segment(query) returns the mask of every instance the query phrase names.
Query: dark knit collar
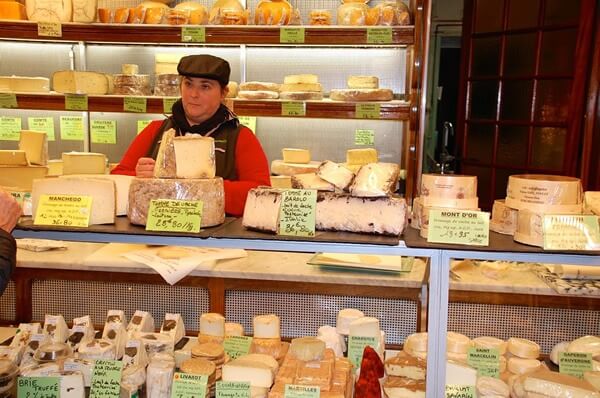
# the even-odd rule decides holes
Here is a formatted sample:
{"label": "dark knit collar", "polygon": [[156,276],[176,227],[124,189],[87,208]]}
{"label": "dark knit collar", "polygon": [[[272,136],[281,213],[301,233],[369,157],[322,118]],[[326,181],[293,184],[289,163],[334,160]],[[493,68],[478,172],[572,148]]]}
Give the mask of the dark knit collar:
{"label": "dark knit collar", "polygon": [[187,133],[199,134],[205,136],[209,136],[223,124],[232,121],[239,125],[238,117],[224,105],[222,103],[213,116],[200,124],[191,126],[186,118],[181,99],[178,99],[174,104],[172,108],[173,115],[173,119],[179,131],[179,134],[184,135]]}

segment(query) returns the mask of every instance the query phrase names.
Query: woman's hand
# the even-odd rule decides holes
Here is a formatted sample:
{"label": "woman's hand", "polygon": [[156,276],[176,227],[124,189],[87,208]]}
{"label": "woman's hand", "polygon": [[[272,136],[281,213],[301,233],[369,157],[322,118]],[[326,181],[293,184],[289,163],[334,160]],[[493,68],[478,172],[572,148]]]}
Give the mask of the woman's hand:
{"label": "woman's hand", "polygon": [[146,178],[153,177],[154,175],[155,160],[151,158],[143,157],[138,160],[135,170],[137,177]]}
{"label": "woman's hand", "polygon": [[1,229],[9,233],[11,233],[15,226],[19,218],[22,214],[22,209],[21,207],[12,195],[0,189],[0,208],[4,209],[0,213],[0,229]]}

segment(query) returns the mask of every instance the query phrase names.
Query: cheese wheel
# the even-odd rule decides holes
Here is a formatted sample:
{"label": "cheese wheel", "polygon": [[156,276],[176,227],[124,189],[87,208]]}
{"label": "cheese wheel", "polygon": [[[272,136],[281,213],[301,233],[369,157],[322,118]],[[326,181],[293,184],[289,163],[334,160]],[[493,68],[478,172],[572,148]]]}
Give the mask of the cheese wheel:
{"label": "cheese wheel", "polygon": [[477,176],[459,175],[423,174],[421,177],[421,184],[420,195],[422,198],[426,197],[455,199],[460,199],[477,198]]}
{"label": "cheese wheel", "polygon": [[594,357],[600,356],[600,337],[594,336],[584,336],[572,341],[568,346],[567,351],[571,352],[590,353]]}
{"label": "cheese wheel", "polygon": [[347,84],[348,88],[353,89],[379,89],[379,80],[377,76],[349,76],[347,80]]}
{"label": "cheese wheel", "polygon": [[499,233],[513,236],[517,228],[518,216],[518,210],[510,208],[505,204],[505,200],[495,200],[493,205],[490,223],[490,230]]}
{"label": "cheese wheel", "polygon": [[350,102],[365,101],[389,101],[393,100],[393,91],[389,89],[331,89],[329,97],[330,99],[336,101],[346,101]]}
{"label": "cheese wheel", "polygon": [[548,205],[558,206],[563,205],[578,205],[582,203],[583,199],[583,195],[580,181],[578,178],[562,176],[546,175],[526,175],[515,175],[509,176],[507,188],[506,205],[512,208],[520,210],[527,209],[534,211],[538,211],[543,209]]}
{"label": "cheese wheel", "polygon": [[322,87],[320,83],[284,83],[280,88],[280,92],[322,92]]}
{"label": "cheese wheel", "polygon": [[262,99],[275,99],[279,98],[279,93],[275,91],[267,91],[263,90],[259,91],[249,91],[239,90],[237,97],[243,99],[261,100]]}
{"label": "cheese wheel", "polygon": [[199,334],[201,335],[222,337],[225,336],[225,319],[222,314],[216,313],[203,313],[200,318],[200,329]]}
{"label": "cheese wheel", "polygon": [[472,340],[473,346],[476,348],[493,349],[497,349],[500,355],[504,355],[507,350],[507,342],[503,340],[494,337],[488,336],[482,336],[476,338]]}
{"label": "cheese wheel", "polygon": [[281,85],[276,83],[267,82],[253,81],[242,83],[238,87],[242,91],[270,91],[279,92]]}
{"label": "cheese wheel", "polygon": [[322,100],[323,96],[322,92],[299,92],[301,91],[293,92],[289,91],[284,93],[283,91],[279,94],[279,98],[283,100],[309,101],[310,100]]}
{"label": "cheese wheel", "polygon": [[508,385],[503,381],[499,379],[493,377],[485,376],[481,376],[477,378],[476,388],[478,393],[480,397],[485,396],[490,396],[506,398],[510,397],[510,389]]}
{"label": "cheese wheel", "polygon": [[541,361],[534,359],[527,359],[515,357],[508,358],[508,369],[511,373],[516,374],[522,374],[534,371],[541,367]]}
{"label": "cheese wheel", "polygon": [[[522,209],[518,211],[517,222],[517,227],[514,234],[514,240],[518,242],[534,246],[544,247],[543,233],[544,213],[533,212],[527,209]],[[554,211],[555,206],[549,205],[545,207],[548,209],[546,214],[581,214],[580,205],[577,205],[568,211]]]}
{"label": "cheese wheel", "polygon": [[540,346],[536,343],[530,340],[525,339],[521,338],[513,338],[508,339],[508,352],[517,357],[527,359],[535,359],[539,357],[540,353]]}
{"label": "cheese wheel", "polygon": [[284,84],[318,84],[318,76],[313,74],[300,74],[298,75],[288,75],[284,77]]}
{"label": "cheese wheel", "polygon": [[428,336],[427,332],[422,332],[418,333],[415,333],[408,336],[404,342],[403,349],[408,352],[427,352],[428,342]]}
{"label": "cheese wheel", "polygon": [[462,334],[454,332],[447,332],[447,352],[451,353],[464,354],[468,353],[468,349],[472,347],[472,343],[470,338]]}
{"label": "cheese wheel", "polygon": [[471,198],[457,199],[441,198],[429,196],[424,196],[420,198],[423,206],[455,209],[470,210],[474,210],[479,208],[478,203],[478,197]]}
{"label": "cheese wheel", "polygon": [[338,312],[337,316],[336,325],[336,329],[339,334],[345,335],[349,335],[349,326],[351,322],[357,319],[365,316],[363,312],[357,309],[347,308],[348,309],[343,309]]}
{"label": "cheese wheel", "polygon": [[253,318],[253,329],[255,338],[274,339],[280,338],[280,320],[278,316],[274,314],[270,314],[266,315],[258,315]]}

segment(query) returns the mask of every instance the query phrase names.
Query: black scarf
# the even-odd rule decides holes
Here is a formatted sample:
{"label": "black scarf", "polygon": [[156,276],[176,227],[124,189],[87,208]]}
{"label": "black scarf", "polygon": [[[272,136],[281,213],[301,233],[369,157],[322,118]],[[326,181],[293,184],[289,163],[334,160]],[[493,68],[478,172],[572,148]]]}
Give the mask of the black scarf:
{"label": "black scarf", "polygon": [[235,114],[228,109],[225,105],[221,104],[215,114],[205,121],[198,125],[190,126],[185,115],[181,99],[179,99],[173,104],[172,111],[172,116],[180,135],[184,135],[187,133],[199,134],[205,136],[209,136],[223,124],[232,120],[239,123]]}

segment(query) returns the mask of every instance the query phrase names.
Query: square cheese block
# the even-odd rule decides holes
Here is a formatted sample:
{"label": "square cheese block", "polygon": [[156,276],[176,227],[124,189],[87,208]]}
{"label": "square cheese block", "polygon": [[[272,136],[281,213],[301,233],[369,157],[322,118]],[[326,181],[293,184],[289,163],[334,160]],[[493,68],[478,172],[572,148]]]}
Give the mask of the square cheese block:
{"label": "square cheese block", "polygon": [[6,76],[0,76],[0,91],[23,92],[46,92],[50,91],[50,81],[48,78],[40,77],[7,76]]}
{"label": "square cheese block", "polygon": [[376,148],[364,148],[362,149],[353,149],[347,150],[346,155],[346,163],[350,165],[358,165],[362,166],[371,163],[378,163],[378,154]]}
{"label": "square cheese block", "polygon": [[255,360],[247,359],[242,356],[234,360],[223,365],[222,370],[222,380],[228,382],[249,382],[252,387],[257,387],[270,388],[273,383],[274,377],[272,368],[264,363]]}
{"label": "square cheese block", "polygon": [[291,176],[291,188],[298,189],[312,189],[320,191],[329,191],[333,192],[335,190],[335,186],[322,178],[315,173],[307,173],[305,174],[298,174]]}
{"label": "square cheese block", "polygon": [[136,332],[145,332],[154,333],[154,320],[152,316],[149,312],[136,310],[129,323],[126,329],[128,335],[131,339]]}
{"label": "square cheese block", "polygon": [[395,190],[400,171],[399,166],[393,163],[372,163],[362,166],[350,187],[351,196],[364,197],[381,197],[389,195]]}
{"label": "square cheese block", "polygon": [[245,205],[242,223],[245,228],[266,232],[276,233],[279,229],[279,214],[281,203],[282,194],[284,190],[272,188],[253,188],[248,193]]}
{"label": "square cheese block", "polygon": [[101,224],[111,224],[115,222],[116,206],[116,189],[114,181],[96,179],[76,178],[60,178],[56,179],[42,179],[34,180],[32,188],[32,212],[35,216],[41,195],[67,195],[92,196],[91,212],[89,222],[90,225]]}
{"label": "square cheese block", "polygon": [[19,147],[20,150],[25,151],[27,159],[30,164],[46,166],[48,159],[48,147],[47,134],[44,132],[25,130],[21,130],[20,134]]}
{"label": "square cheese block", "polygon": [[82,174],[106,174],[107,168],[107,156],[101,153],[83,152],[62,152],[63,170],[63,175]]}
{"label": "square cheese block", "polygon": [[129,202],[129,190],[131,183],[135,177],[126,175],[108,174],[72,174],[74,175],[62,176],[59,178],[84,178],[108,180],[115,182],[116,194],[116,215],[121,216],[126,215]]}
{"label": "square cheese block", "polygon": [[183,320],[181,314],[166,313],[165,318],[161,326],[160,333],[170,336],[174,343],[177,344],[185,335],[185,325]]}
{"label": "square cheese block", "polygon": [[283,161],[286,163],[293,163],[306,164],[310,163],[311,159],[311,155],[310,151],[305,149],[289,148],[282,148]]}
{"label": "square cheese block", "polygon": [[44,22],[70,22],[72,19],[72,0],[25,0],[27,17],[29,21]]}
{"label": "square cheese block", "polygon": [[216,174],[215,153],[215,145],[213,137],[205,137],[198,135],[187,135],[189,136],[174,137],[173,142],[175,155],[176,173],[177,178],[214,178]]}
{"label": "square cheese block", "polygon": [[163,133],[160,143],[156,159],[154,171],[154,177],[159,178],[175,178],[177,174],[176,165],[176,161],[174,145],[173,141],[176,133],[174,129],[169,129]]}
{"label": "square cheese block", "polygon": [[0,150],[0,165],[21,166],[28,166],[29,164],[26,154],[25,150]]}
{"label": "square cheese block", "polygon": [[[72,71],[58,71],[53,73],[52,78],[52,86],[53,90],[61,93],[99,95],[104,95],[109,93],[109,80],[106,75],[102,73],[83,71]],[[48,1],[55,1],[53,0],[45,0]]]}
{"label": "square cheese block", "polygon": [[67,339],[69,334],[69,330],[67,325],[62,315],[45,315],[44,327],[43,328],[43,333],[47,335],[54,342],[60,343],[64,343]]}
{"label": "square cheese block", "polygon": [[318,76],[313,74],[300,74],[298,75],[289,75],[284,77],[284,84],[318,84]]}
{"label": "square cheese block", "polygon": [[0,166],[0,186],[9,187],[13,187],[23,189],[27,191],[31,191],[34,179],[44,178],[48,172],[48,167],[44,166]]}
{"label": "square cheese block", "polygon": [[339,165],[334,162],[326,160],[319,167],[317,171],[317,175],[324,180],[332,184],[337,188],[343,191],[347,190],[354,178],[354,173],[344,167]]}
{"label": "square cheese block", "polygon": [[271,187],[276,188],[284,189],[288,189],[292,188],[291,176],[270,176]]}

